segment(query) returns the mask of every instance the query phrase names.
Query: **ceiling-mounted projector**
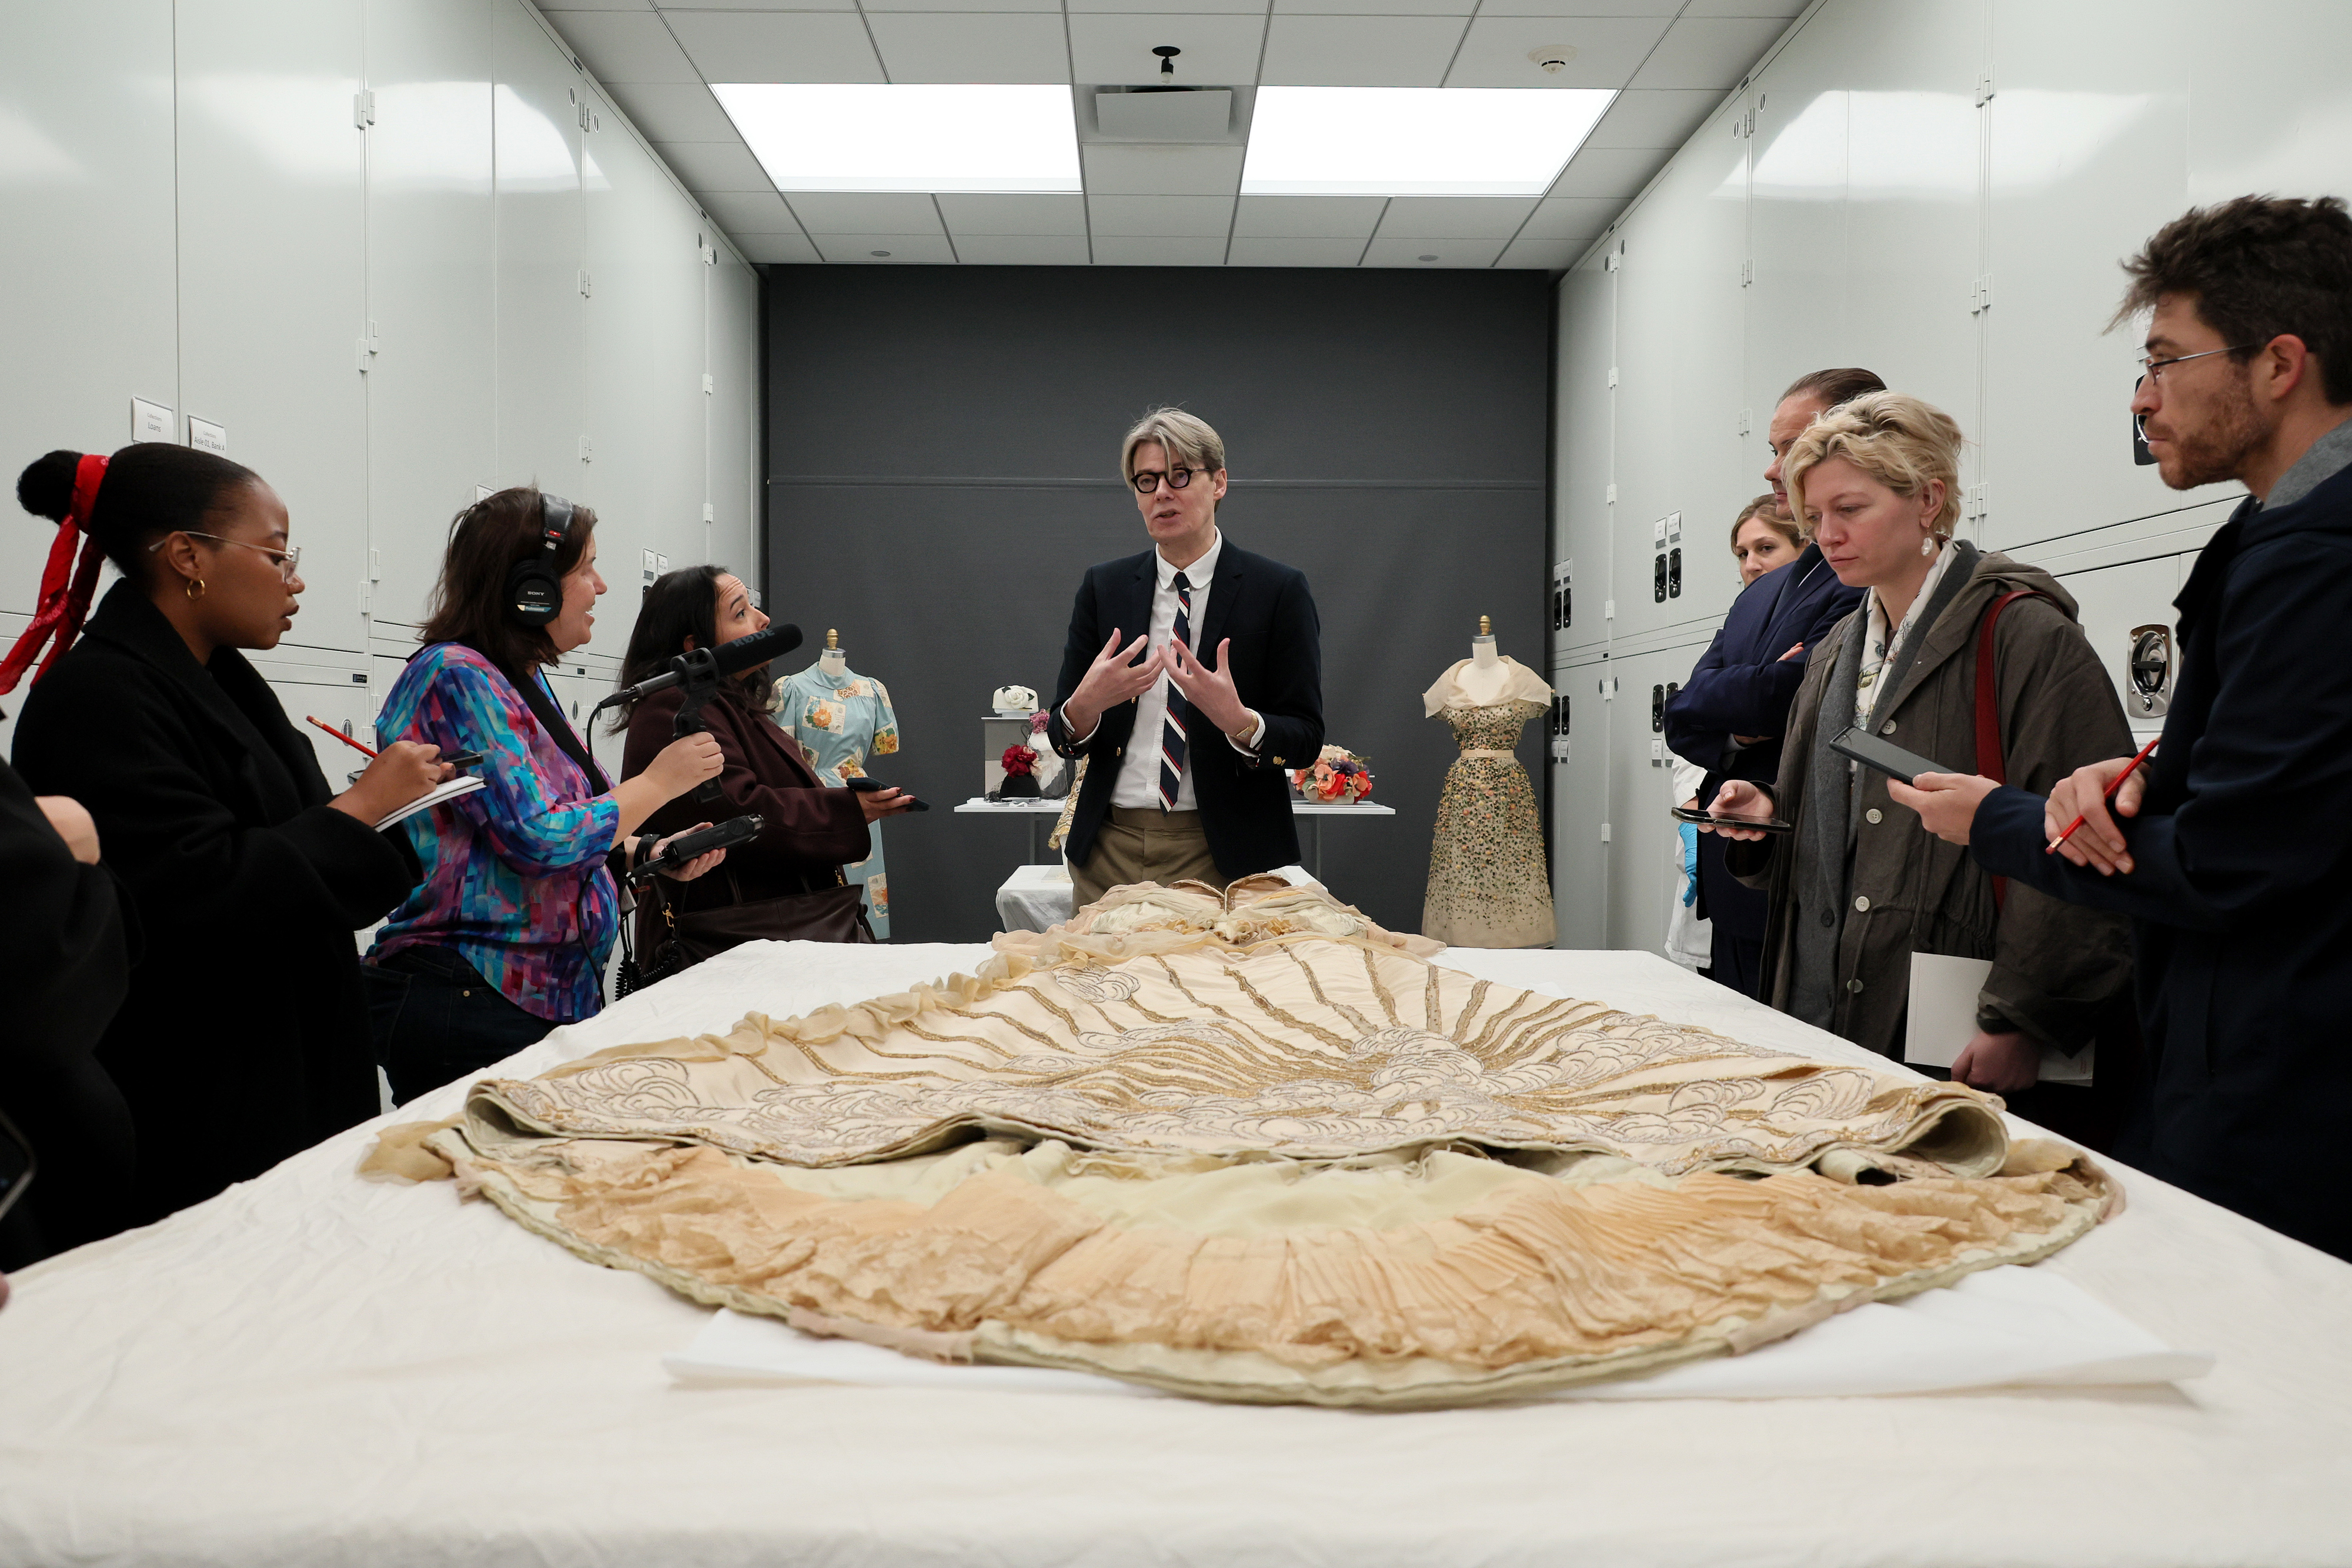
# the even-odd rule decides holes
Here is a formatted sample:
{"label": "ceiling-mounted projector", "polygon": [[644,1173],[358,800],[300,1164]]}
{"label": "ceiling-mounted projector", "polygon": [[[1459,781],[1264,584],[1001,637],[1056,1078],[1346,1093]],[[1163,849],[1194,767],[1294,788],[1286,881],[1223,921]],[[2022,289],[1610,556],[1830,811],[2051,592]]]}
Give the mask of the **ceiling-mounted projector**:
{"label": "ceiling-mounted projector", "polygon": [[1094,99],[1099,132],[1103,138],[1141,141],[1188,142],[1219,141],[1227,136],[1231,122],[1233,93],[1228,88],[1189,89],[1097,89]]}

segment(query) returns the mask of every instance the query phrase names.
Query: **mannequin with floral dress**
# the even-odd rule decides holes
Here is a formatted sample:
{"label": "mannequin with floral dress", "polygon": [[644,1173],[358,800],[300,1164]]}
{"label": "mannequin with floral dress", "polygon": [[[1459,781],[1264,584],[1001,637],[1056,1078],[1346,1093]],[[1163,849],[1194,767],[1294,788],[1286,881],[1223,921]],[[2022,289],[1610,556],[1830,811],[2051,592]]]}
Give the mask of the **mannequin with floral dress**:
{"label": "mannequin with floral dress", "polygon": [[[886,685],[850,669],[836,630],[828,629],[825,648],[815,664],[779,682],[773,709],[778,724],[803,745],[824,784],[839,787],[851,778],[865,776],[867,758],[894,754],[899,749],[898,727]],[[865,861],[843,868],[845,879],[865,888],[868,920],[877,939],[888,940],[888,890],[879,821],[869,824],[871,853]]]}

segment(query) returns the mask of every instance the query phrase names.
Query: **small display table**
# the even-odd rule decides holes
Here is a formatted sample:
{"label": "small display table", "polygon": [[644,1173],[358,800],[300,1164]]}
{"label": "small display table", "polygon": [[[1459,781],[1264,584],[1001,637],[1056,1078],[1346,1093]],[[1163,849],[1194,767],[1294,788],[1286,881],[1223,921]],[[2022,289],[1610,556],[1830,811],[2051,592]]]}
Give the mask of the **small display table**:
{"label": "small display table", "polygon": [[[1065,802],[1059,799],[1043,799],[992,801],[979,796],[953,808],[956,814],[1020,816],[1028,821],[1027,863],[1039,862],[1040,821],[1057,818]],[[1322,832],[1325,821],[1333,818],[1391,818],[1397,815],[1393,808],[1372,802],[1339,803],[1311,802],[1294,798],[1291,808],[1296,815],[1311,819],[1307,868],[1319,882],[1321,875]]]}

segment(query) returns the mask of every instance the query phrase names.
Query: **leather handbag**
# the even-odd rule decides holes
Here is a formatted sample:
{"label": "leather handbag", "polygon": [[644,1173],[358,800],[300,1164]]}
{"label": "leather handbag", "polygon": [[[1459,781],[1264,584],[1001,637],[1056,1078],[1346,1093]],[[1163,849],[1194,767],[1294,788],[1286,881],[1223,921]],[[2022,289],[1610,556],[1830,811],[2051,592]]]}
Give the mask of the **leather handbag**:
{"label": "leather handbag", "polygon": [[[873,944],[877,939],[867,920],[861,886],[846,883],[836,869],[835,886],[761,899],[744,900],[732,872],[722,866],[731,897],[729,904],[686,911],[676,907],[662,877],[650,878],[637,895],[635,943],[629,943],[617,978],[616,994],[622,996],[666,978],[744,942],[761,940]],[[640,943],[645,950],[642,963],[635,953]]]}

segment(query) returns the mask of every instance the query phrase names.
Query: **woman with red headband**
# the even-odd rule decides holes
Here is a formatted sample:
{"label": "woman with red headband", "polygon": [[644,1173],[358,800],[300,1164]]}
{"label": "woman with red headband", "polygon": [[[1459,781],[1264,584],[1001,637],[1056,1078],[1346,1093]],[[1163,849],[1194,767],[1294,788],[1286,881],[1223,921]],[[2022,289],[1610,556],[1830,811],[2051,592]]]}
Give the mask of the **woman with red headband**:
{"label": "woman with red headband", "polygon": [[[17,493],[26,509],[63,525],[33,629],[0,667],[5,691],[45,640],[54,642],[18,720],[14,761],[34,792],[71,796],[86,807],[142,930],[144,955],[97,1051],[128,1103],[138,1145],[130,1222],[144,1222],[205,1198],[376,1113],[379,1102],[353,933],[397,905],[420,873],[405,843],[373,825],[450,774],[432,746],[390,745],[348,790],[332,792],[310,747],[240,650],[271,650],[292,629],[302,590],[286,505],[254,472],[211,454],[145,443],[104,458],[53,451],[24,470]],[[101,554],[123,573],[75,642]],[[77,530],[89,540],[74,562]]]}

